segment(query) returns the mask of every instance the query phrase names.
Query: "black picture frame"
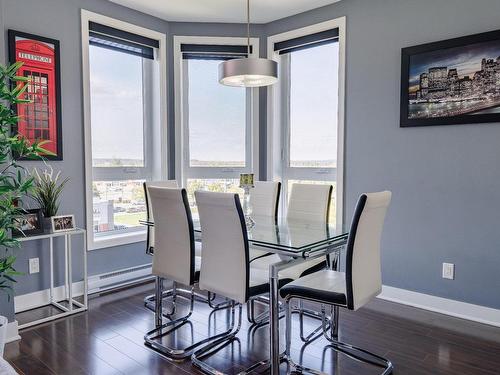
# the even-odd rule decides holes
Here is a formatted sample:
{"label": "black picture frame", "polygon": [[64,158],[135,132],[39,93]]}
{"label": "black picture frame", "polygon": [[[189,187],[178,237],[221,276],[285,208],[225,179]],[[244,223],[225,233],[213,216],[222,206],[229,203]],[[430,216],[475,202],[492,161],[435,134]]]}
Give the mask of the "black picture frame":
{"label": "black picture frame", "polygon": [[[54,46],[54,60],[53,64],[54,84],[52,89],[55,89],[55,128],[56,140],[54,153],[57,155],[44,155],[44,158],[51,160],[63,160],[62,118],[61,93],[61,77],[60,54],[60,44],[59,40],[45,37],[25,32],[9,29],[8,32],[8,38],[9,60],[11,64],[18,61],[16,54],[16,42],[17,38],[23,38],[48,44]],[[17,134],[19,129],[17,127],[12,131]],[[17,106],[13,104],[13,109],[17,112]],[[18,161],[26,158],[15,157]]]}
{"label": "black picture frame", "polygon": [[[441,125],[470,124],[500,122],[500,113],[464,114],[446,117],[429,117],[409,118],[410,95],[409,91],[410,87],[410,63],[412,56],[433,52],[441,51],[447,49],[461,47],[465,50],[466,48],[479,43],[493,42],[497,42],[500,50],[500,30],[497,30],[478,34],[415,46],[403,48],[401,54],[401,88],[400,111],[400,127],[432,126]],[[500,84],[498,89],[500,93]],[[421,88],[419,83],[419,90]]]}
{"label": "black picture frame", "polygon": [[[12,237],[14,238],[31,236],[44,233],[43,216],[42,209],[38,208],[39,209],[26,209],[22,219],[14,219],[13,225],[16,227],[12,231]],[[37,224],[35,228],[32,229],[28,228],[22,229],[22,225],[33,225],[33,223]],[[33,221],[28,224],[28,218],[32,217],[37,218]],[[25,219],[26,223],[23,221]]]}

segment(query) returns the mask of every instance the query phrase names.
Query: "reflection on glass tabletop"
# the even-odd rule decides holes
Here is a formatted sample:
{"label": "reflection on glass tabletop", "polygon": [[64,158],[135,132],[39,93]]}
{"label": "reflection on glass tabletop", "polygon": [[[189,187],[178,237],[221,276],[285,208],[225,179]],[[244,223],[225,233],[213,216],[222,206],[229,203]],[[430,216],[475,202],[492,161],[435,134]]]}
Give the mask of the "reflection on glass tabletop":
{"label": "reflection on glass tabletop", "polygon": [[[337,240],[341,240],[347,237],[348,232],[345,227],[339,226],[329,225],[322,222],[318,222],[303,220],[290,220],[283,218],[276,221],[272,218],[268,217],[252,216],[255,224],[252,228],[248,229],[248,239],[255,245],[275,247],[298,252],[317,246]],[[195,231],[202,232],[198,218],[193,218]]]}

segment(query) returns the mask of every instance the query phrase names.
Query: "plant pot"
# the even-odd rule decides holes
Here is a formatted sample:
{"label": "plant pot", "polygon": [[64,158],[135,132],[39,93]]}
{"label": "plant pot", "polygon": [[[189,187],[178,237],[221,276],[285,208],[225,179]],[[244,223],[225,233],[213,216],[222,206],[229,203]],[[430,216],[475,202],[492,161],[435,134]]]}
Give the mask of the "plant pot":
{"label": "plant pot", "polygon": [[43,229],[45,233],[51,233],[53,232],[52,229],[51,217],[44,217],[43,220]]}
{"label": "plant pot", "polygon": [[2,316],[0,316],[0,358],[4,357],[3,356],[5,343],[6,339],[7,331],[7,327],[8,321],[6,317]]}

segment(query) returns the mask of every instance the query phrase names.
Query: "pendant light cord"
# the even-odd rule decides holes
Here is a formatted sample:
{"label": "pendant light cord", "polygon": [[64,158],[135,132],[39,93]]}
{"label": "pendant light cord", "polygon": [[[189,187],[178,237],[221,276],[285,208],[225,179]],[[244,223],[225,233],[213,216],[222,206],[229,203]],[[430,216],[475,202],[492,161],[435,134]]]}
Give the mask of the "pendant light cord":
{"label": "pendant light cord", "polygon": [[247,58],[250,57],[250,0],[247,0]]}

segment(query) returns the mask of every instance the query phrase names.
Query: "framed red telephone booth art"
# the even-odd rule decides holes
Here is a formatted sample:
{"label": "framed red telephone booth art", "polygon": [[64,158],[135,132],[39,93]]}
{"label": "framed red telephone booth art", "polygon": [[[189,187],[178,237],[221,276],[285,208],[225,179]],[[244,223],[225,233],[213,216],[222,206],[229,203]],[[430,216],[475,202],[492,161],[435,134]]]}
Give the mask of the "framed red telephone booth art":
{"label": "framed red telephone booth art", "polygon": [[9,58],[11,62],[23,61],[23,66],[19,69],[18,74],[29,78],[28,87],[24,94],[24,98],[31,100],[31,103],[20,105],[16,110],[20,117],[16,131],[27,138],[30,142],[39,141],[50,141],[41,146],[55,155],[45,155],[46,159],[62,160],[61,100],[60,85],[60,62],[59,41],[9,29],[8,33],[9,43]]}

